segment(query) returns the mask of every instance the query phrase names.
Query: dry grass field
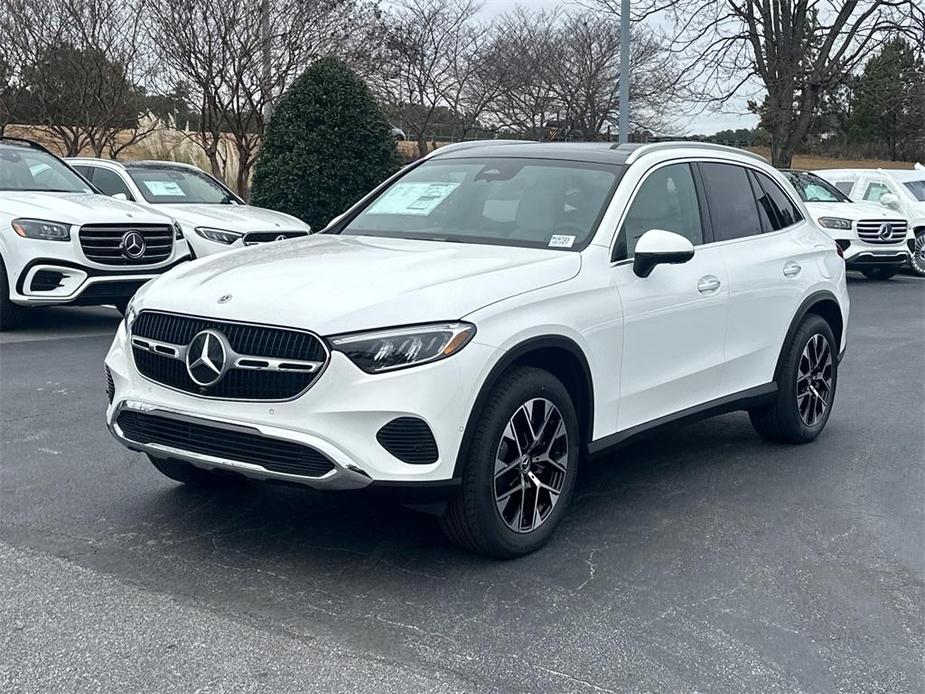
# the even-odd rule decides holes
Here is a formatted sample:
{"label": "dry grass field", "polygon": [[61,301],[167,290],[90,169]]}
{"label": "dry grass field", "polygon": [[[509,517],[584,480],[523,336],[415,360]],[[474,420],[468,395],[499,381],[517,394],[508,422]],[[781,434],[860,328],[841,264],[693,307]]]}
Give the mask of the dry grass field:
{"label": "dry grass field", "polygon": [[[876,169],[876,168],[913,169],[913,163],[909,162],[872,159],[846,159],[822,157],[798,154],[794,156],[792,167],[796,169],[804,169],[808,170],[842,168]],[[767,148],[754,148],[746,148],[769,159],[770,154]]]}

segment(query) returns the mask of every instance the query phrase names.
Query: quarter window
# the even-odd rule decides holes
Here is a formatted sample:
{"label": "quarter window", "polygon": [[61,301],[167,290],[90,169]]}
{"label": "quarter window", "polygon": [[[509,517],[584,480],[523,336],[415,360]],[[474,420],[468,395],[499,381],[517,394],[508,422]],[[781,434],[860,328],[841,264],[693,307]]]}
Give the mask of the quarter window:
{"label": "quarter window", "polygon": [[842,181],[834,183],[834,186],[845,195],[850,195],[851,191],[854,186],[853,181]]}
{"label": "quarter window", "polygon": [[637,192],[628,210],[618,238],[615,259],[623,259],[633,256],[636,243],[643,234],[652,229],[662,229],[679,234],[690,240],[693,245],[701,245],[704,241],[700,210],[692,173],[689,164],[673,164],[658,169],[647,177]]}
{"label": "quarter window", "polygon": [[763,221],[767,226],[769,230],[780,230],[802,221],[803,217],[792,201],[771,178],[764,174],[756,171],[752,171],[756,185],[756,194],[759,204],[759,208]]}
{"label": "quarter window", "polygon": [[712,221],[715,241],[723,241],[761,234],[761,224],[758,207],[746,169],[737,165],[713,163],[702,163],[700,165]]}

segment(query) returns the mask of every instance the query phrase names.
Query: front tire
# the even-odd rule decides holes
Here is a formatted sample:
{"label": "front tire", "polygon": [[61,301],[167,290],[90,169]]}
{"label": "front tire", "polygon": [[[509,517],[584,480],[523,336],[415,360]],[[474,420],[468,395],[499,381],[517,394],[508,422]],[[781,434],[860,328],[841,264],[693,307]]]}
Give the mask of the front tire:
{"label": "front tire", "polygon": [[824,428],[831,412],[837,384],[837,345],[831,329],[827,322],[818,315],[809,314],[798,327],[782,358],[777,382],[778,392],[770,405],[749,412],[751,423],[762,438],[772,442],[800,444],[814,440]]}
{"label": "front tire", "polygon": [[562,518],[572,494],[577,473],[580,448],[578,418],[565,385],[547,371],[531,367],[515,367],[502,376],[479,414],[464,464],[461,490],[450,501],[441,522],[442,530],[452,542],[470,551],[498,558],[512,558],[533,552],[545,544]]}
{"label": "front tire", "polygon": [[183,461],[152,456],[148,455],[150,462],[160,473],[173,480],[189,486],[204,489],[219,488],[226,487],[239,479],[232,475],[228,475],[202,469]]}
{"label": "front tire", "polygon": [[21,326],[24,318],[26,309],[12,302],[10,298],[9,280],[5,266],[1,258],[0,261],[0,332],[15,330]]}
{"label": "front tire", "polygon": [[912,243],[910,262],[910,266],[914,273],[919,276],[925,276],[925,233],[920,233]]}
{"label": "front tire", "polygon": [[862,270],[862,274],[867,278],[872,280],[881,281],[889,280],[898,273],[898,268],[890,267],[874,267],[872,268],[866,268]]}

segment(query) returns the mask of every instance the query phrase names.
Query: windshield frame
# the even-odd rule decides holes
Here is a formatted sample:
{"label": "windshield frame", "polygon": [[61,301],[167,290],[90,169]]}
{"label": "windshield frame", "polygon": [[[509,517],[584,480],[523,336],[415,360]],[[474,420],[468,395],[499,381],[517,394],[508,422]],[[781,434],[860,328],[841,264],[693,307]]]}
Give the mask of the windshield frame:
{"label": "windshield frame", "polygon": [[[165,163],[130,163],[125,165],[126,172],[146,203],[154,205],[170,204],[201,205],[221,205],[230,204],[245,205],[246,203],[221,181],[207,172],[195,167],[190,167]],[[213,185],[224,193],[227,202],[205,202],[179,199],[173,200],[152,200],[147,196],[150,191],[146,189],[144,182],[135,178],[135,173],[148,171],[160,173],[165,172],[174,172],[199,178]],[[153,196],[157,198],[165,196]]]}
{"label": "windshield frame", "polygon": [[[72,190],[65,190],[53,188],[11,188],[0,186],[0,193],[34,192],[49,193],[92,195],[104,195],[101,191],[81,174],[62,159],[43,147],[5,143],[0,139],[0,149],[13,151],[18,154],[37,155],[38,159],[46,158],[64,169],[81,183],[81,188]],[[54,164],[47,164],[51,170],[55,170]],[[29,166],[30,172],[33,167]]]}
{"label": "windshield frame", "polygon": [[[838,203],[853,203],[854,201],[835,186],[817,174],[811,171],[790,169],[782,172],[796,192],[798,196],[804,204],[812,204],[823,203],[827,204]],[[806,177],[812,179],[812,183],[821,187],[828,192],[833,194],[837,199],[833,201],[813,200],[807,200],[804,196],[803,188],[799,186],[794,182],[794,178],[798,179],[802,177]]]}
{"label": "windshield frame", "polygon": [[[615,194],[628,168],[625,164],[584,160],[576,157],[517,156],[513,155],[499,156],[488,155],[476,156],[459,156],[423,158],[406,166],[394,175],[381,183],[343,215],[317,233],[374,238],[405,240],[414,240],[475,245],[484,245],[554,251],[579,252],[591,245],[605,216],[610,208]],[[607,193],[585,239],[569,247],[540,246],[535,242],[462,235],[458,234],[445,238],[435,238],[431,236],[415,236],[413,232],[405,232],[398,236],[395,232],[379,233],[343,233],[348,225],[373,204],[393,186],[413,171],[426,164],[447,164],[451,162],[468,163],[486,163],[492,160],[517,160],[551,164],[555,166],[593,169],[613,173],[614,180]]]}

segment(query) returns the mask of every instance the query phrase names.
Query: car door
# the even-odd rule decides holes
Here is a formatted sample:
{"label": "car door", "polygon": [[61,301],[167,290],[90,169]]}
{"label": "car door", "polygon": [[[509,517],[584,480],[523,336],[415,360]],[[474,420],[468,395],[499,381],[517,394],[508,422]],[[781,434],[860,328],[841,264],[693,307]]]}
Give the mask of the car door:
{"label": "car door", "polygon": [[[617,429],[623,431],[707,402],[718,396],[723,372],[728,289],[721,251],[708,243],[702,196],[694,169],[687,163],[670,163],[649,170],[638,186],[619,230],[613,256],[612,281],[619,293],[624,315],[623,348]],[[648,277],[636,277],[632,264],[635,243],[649,229],[662,229],[686,236],[695,247],[694,258],[682,264],[657,266]]]}
{"label": "car door", "polygon": [[771,383],[782,341],[815,269],[813,254],[825,248],[814,249],[815,242],[807,239],[812,232],[798,207],[780,185],[763,171],[726,163],[704,163],[699,166],[708,202],[717,247],[722,251],[727,274],[729,291],[728,324],[725,343],[726,365],[722,386],[723,396],[737,394]]}

